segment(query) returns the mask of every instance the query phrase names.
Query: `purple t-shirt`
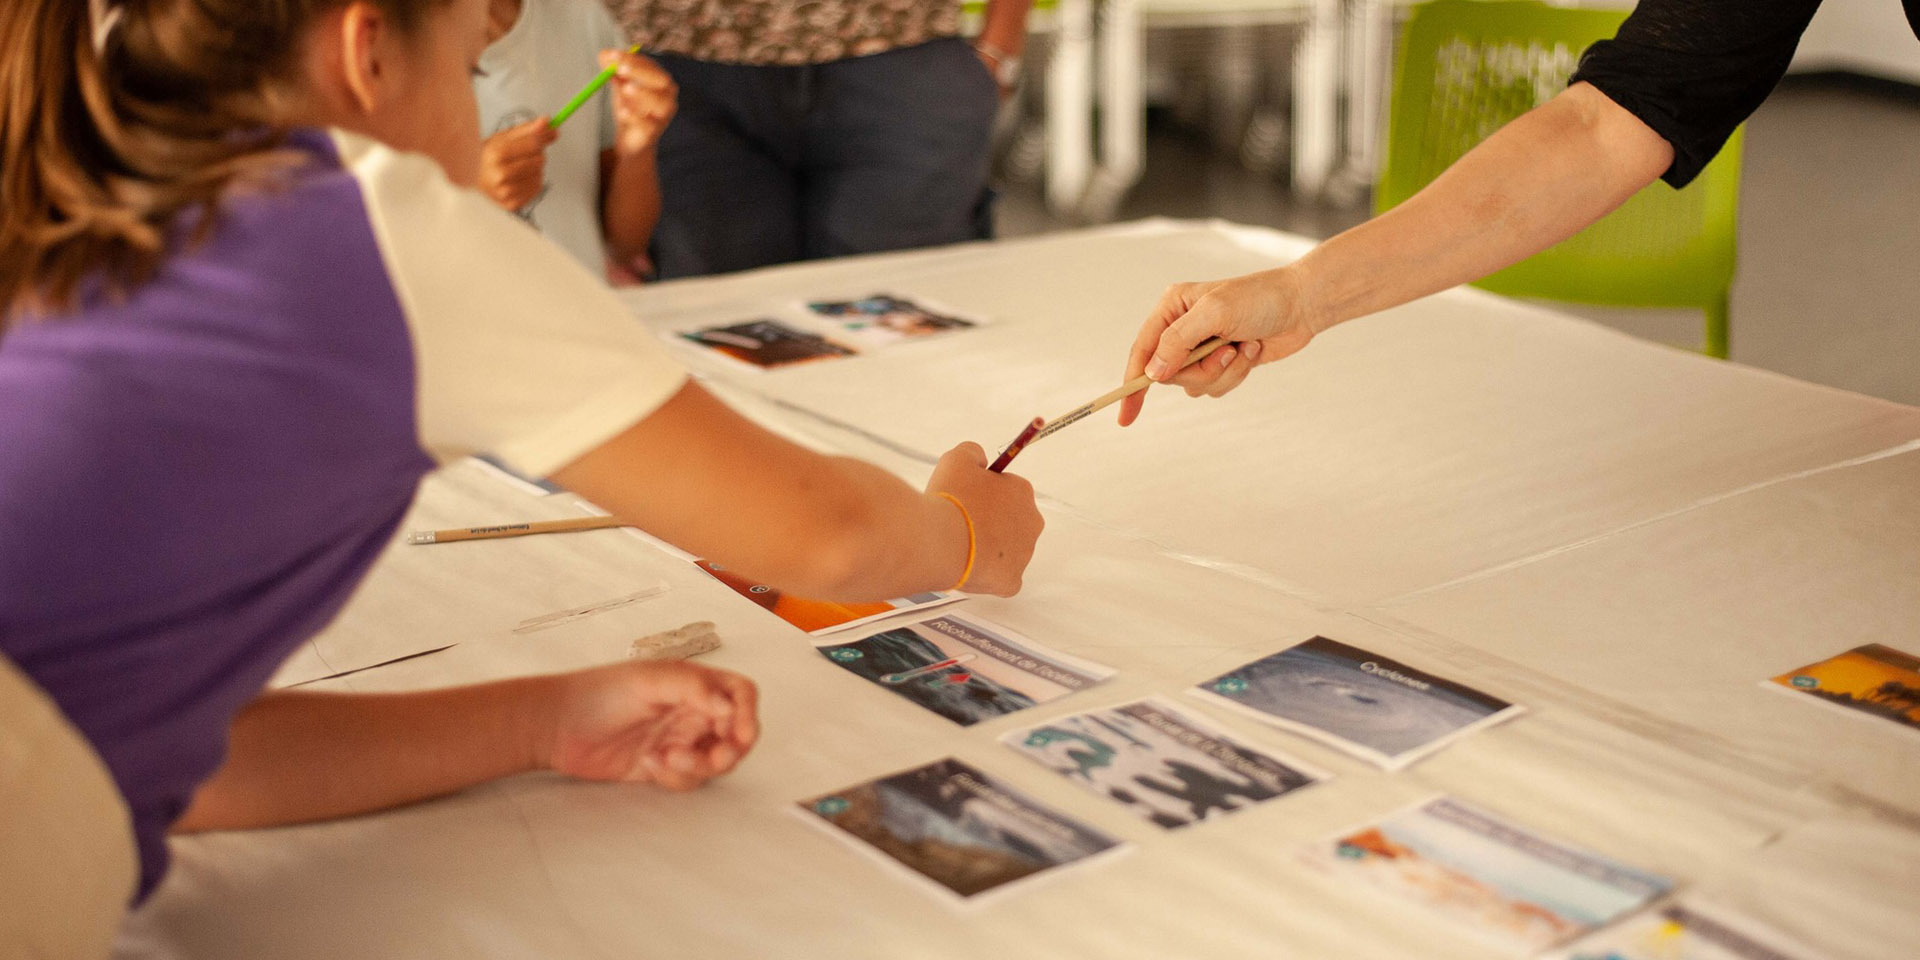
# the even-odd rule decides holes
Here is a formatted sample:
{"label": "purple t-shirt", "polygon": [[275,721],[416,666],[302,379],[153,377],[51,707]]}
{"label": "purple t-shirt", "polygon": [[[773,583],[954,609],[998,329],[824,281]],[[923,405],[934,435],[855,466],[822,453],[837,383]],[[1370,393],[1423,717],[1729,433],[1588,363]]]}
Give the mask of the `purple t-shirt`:
{"label": "purple t-shirt", "polygon": [[[679,385],[680,375],[594,278],[483,200],[450,186],[430,163],[345,134],[297,131],[292,143],[313,159],[283,187],[235,195],[206,244],[178,255],[124,302],[93,296],[74,314],[20,324],[0,338],[0,650],[46,691],[100,754],[130,806],[142,865],[140,898],[157,884],[166,864],[166,831],[223,756],[228,724],[290,653],[334,616],[392,535],[420,479],[439,459],[489,448],[535,476],[563,465],[647,414]],[[580,287],[567,324],[533,313],[524,286]],[[584,388],[573,382],[583,350],[596,353]]]}

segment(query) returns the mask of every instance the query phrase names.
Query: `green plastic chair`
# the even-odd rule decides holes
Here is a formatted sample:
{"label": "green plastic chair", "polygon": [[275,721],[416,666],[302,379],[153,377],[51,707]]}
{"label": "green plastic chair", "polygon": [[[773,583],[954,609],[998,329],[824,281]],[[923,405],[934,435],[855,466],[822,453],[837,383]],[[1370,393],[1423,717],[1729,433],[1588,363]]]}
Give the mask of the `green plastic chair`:
{"label": "green plastic chair", "polygon": [[[1593,42],[1614,36],[1628,11],[1557,7],[1533,0],[1435,0],[1413,7],[1400,46],[1393,85],[1385,161],[1375,196],[1376,211],[1384,211],[1407,199],[1497,128],[1562,91],[1582,52]],[[1643,189],[1619,209],[1564,242],[1475,283],[1484,289],[1509,295],[1616,306],[1694,308],[1705,311],[1705,353],[1725,359],[1729,343],[1728,301],[1735,267],[1741,128],[1694,182],[1678,192],[1660,182]]]}

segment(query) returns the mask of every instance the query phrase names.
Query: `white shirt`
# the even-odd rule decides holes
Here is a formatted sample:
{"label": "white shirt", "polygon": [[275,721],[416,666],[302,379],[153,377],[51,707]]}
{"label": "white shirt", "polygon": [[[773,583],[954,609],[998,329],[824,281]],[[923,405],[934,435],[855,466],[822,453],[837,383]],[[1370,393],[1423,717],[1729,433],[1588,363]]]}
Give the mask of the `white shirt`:
{"label": "white shirt", "polygon": [[[483,137],[538,117],[553,115],[600,72],[599,51],[629,46],[600,0],[524,0],[518,21],[483,53],[478,64],[486,76],[474,80]],[[574,256],[596,276],[605,276],[605,251],[601,205],[601,153],[615,145],[611,83],[561,126],[559,139],[546,149],[545,184],[520,215]]]}

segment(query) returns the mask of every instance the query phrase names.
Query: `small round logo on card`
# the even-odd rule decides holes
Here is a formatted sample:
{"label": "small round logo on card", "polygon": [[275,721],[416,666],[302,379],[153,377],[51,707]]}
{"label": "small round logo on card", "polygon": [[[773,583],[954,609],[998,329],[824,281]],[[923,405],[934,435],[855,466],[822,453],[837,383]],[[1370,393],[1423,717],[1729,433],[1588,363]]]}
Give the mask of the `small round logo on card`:
{"label": "small round logo on card", "polygon": [[826,797],[814,803],[814,810],[822,816],[834,816],[844,812],[850,807],[850,803],[845,799],[837,797]]}
{"label": "small round logo on card", "polygon": [[1225,694],[1236,694],[1244,692],[1248,686],[1247,682],[1239,677],[1227,677],[1215,682],[1214,688],[1217,692]]}
{"label": "small round logo on card", "polygon": [[1795,675],[1790,681],[1795,688],[1808,689],[1817,687],[1819,682],[1815,677],[1800,675]]}
{"label": "small round logo on card", "polygon": [[751,593],[758,594],[764,594],[770,591],[771,588],[765,585],[755,585],[749,588]]}
{"label": "small round logo on card", "polygon": [[832,659],[838,662],[850,662],[860,659],[865,655],[860,650],[848,648],[836,648],[828,651],[827,655]]}

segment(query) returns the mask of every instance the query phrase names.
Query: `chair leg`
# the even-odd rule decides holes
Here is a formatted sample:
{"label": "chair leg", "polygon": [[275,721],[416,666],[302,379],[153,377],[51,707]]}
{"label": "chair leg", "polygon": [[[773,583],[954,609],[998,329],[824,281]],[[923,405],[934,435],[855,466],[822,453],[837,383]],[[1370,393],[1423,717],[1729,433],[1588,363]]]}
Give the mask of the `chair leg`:
{"label": "chair leg", "polygon": [[1715,303],[1705,308],[1705,341],[1702,353],[1720,359],[1727,359],[1729,355],[1730,331],[1729,296],[1724,296]]}

